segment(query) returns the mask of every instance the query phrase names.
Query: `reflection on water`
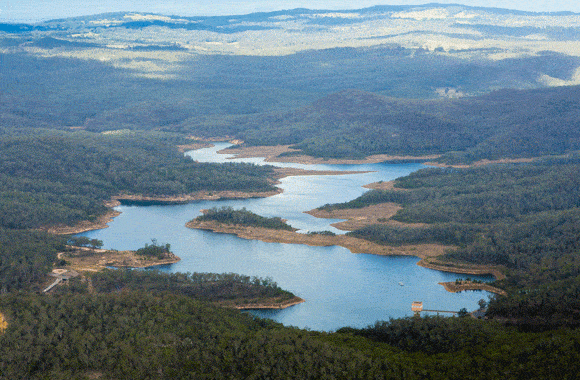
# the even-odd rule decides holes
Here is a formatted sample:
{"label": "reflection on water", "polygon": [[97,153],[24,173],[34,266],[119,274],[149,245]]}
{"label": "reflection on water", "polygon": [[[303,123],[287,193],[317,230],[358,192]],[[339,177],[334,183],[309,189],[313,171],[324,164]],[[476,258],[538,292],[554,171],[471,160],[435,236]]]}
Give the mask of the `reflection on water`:
{"label": "reflection on water", "polygon": [[[353,253],[342,247],[315,247],[245,240],[234,236],[185,228],[185,223],[200,214],[200,210],[218,206],[244,207],[263,216],[279,216],[287,220],[294,227],[309,231],[330,230],[342,233],[328,225],[336,220],[318,219],[302,212],[327,203],[343,202],[355,198],[366,191],[362,185],[381,180],[385,181],[406,175],[421,168],[420,164],[389,165],[385,164],[361,165],[306,165],[279,164],[316,170],[372,170],[372,173],[349,175],[290,177],[282,180],[283,193],[269,198],[219,201],[202,201],[181,205],[159,206],[120,206],[121,215],[114,219],[109,228],[83,234],[104,241],[106,248],[125,249],[137,249],[155,237],[160,243],[170,243],[173,251],[182,259],[179,263],[158,269],[170,272],[234,272],[252,276],[271,277],[282,287],[305,299],[305,303],[284,310],[251,312],[257,315],[268,317],[288,325],[327,331],[346,326],[362,327],[381,320],[412,315],[411,306],[412,301],[423,301],[426,309],[457,310],[462,308],[475,309],[480,298],[487,298],[487,292],[465,292],[457,294],[447,293],[439,283],[467,277],[463,275],[435,271],[417,266],[418,259],[413,257],[387,257]],[[223,146],[190,153],[195,159],[214,162],[223,161],[225,157],[214,152]],[[260,160],[256,158],[253,162],[260,164]]]}

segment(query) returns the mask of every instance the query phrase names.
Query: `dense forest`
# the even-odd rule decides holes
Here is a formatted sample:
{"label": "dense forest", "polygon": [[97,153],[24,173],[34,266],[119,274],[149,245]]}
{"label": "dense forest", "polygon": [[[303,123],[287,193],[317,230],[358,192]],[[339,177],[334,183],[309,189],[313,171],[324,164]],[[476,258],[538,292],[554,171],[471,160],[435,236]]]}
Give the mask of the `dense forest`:
{"label": "dense forest", "polygon": [[51,271],[57,258],[57,253],[65,248],[67,238],[60,236],[56,236],[42,232],[27,230],[11,230],[0,227],[0,295],[19,290],[34,291],[40,289],[41,284],[46,278],[47,273]]}
{"label": "dense forest", "polygon": [[178,196],[203,190],[212,191],[268,191],[274,189],[268,180],[272,173],[271,168],[245,164],[220,164],[197,163],[179,153],[174,146],[184,138],[158,133],[124,133],[103,135],[84,132],[65,132],[38,130],[33,134],[23,131],[8,131],[0,136],[0,226],[13,229],[34,228],[58,224],[71,225],[82,220],[93,220],[107,210],[103,203],[115,195],[130,194],[150,196]]}
{"label": "dense forest", "polygon": [[[508,318],[519,323],[549,326],[560,325],[577,326],[580,322],[578,295],[580,274],[580,197],[579,188],[580,159],[577,154],[558,158],[548,158],[520,164],[499,164],[468,168],[437,168],[425,169],[396,180],[394,190],[373,190],[350,202],[336,205],[327,205],[322,208],[356,208],[386,202],[396,202],[404,207],[391,218],[404,224],[374,224],[351,232],[350,235],[383,244],[440,243],[457,246],[443,259],[453,262],[496,265],[504,267],[508,278],[495,283],[509,291],[509,297],[494,299],[489,308],[489,315],[499,318]],[[421,223],[420,227],[408,226],[404,223]]]}
{"label": "dense forest", "polygon": [[61,288],[59,294],[44,296],[29,293],[11,294],[0,297],[0,308],[8,318],[9,328],[0,335],[0,371],[5,378],[129,378],[152,379],[189,378],[221,379],[225,378],[378,379],[422,378],[435,379],[466,378],[470,379],[575,378],[579,367],[580,337],[577,330],[562,329],[551,331],[530,333],[497,323],[466,318],[409,318],[378,323],[363,329],[344,328],[334,333],[321,333],[285,327],[279,324],[196,300],[178,291],[147,292],[126,288],[107,293],[82,293],[83,283]]}
{"label": "dense forest", "polygon": [[473,98],[437,100],[415,100],[388,98],[377,94],[355,90],[347,90],[324,97],[308,106],[289,111],[255,115],[245,115],[221,123],[232,127],[226,133],[232,133],[250,145],[291,144],[309,155],[328,158],[362,158],[373,154],[418,155],[441,154],[439,161],[452,164],[467,163],[483,159],[535,157],[553,154],[561,154],[580,149],[580,129],[577,121],[580,115],[580,86],[527,90],[503,90]]}
{"label": "dense forest", "polygon": [[[264,302],[279,303],[293,299],[295,296],[291,293],[282,289],[270,278],[263,278],[241,275],[233,273],[163,273],[156,270],[139,270],[120,269],[116,270],[107,270],[85,275],[90,281],[91,291],[104,294],[127,291],[143,292],[156,295],[169,294],[186,296],[197,300],[220,305],[235,306],[244,306],[250,304],[259,304]],[[74,281],[69,286],[56,289],[56,293],[68,294],[70,293],[87,294],[89,290],[87,282],[83,281]]]}
{"label": "dense forest", "polygon": [[227,206],[219,208],[215,207],[209,210],[205,210],[203,214],[194,219],[194,221],[213,221],[224,224],[232,224],[251,227],[258,227],[272,229],[293,231],[295,229],[287,224],[279,217],[271,217],[269,218],[258,215],[244,208],[237,210]]}
{"label": "dense forest", "polygon": [[[176,379],[278,379],[474,379],[577,378],[580,367],[580,161],[580,86],[542,88],[542,75],[571,84],[580,58],[547,51],[527,56],[493,60],[462,58],[460,52],[407,48],[394,44],[309,50],[278,56],[194,54],[188,59],[163,62],[162,54],[187,51],[181,45],[160,43],[147,28],[184,26],[158,21],[127,22],[120,14],[106,16],[123,20],[112,33],[105,25],[82,29],[96,19],[58,20],[43,26],[0,24],[0,312],[9,326],[0,332],[0,379]],[[379,224],[349,234],[383,244],[440,243],[457,246],[440,260],[503,266],[507,278],[493,284],[506,290],[509,295],[490,299],[486,319],[425,317],[380,321],[371,326],[322,333],[287,327],[230,308],[294,298],[271,279],[229,274],[110,270],[75,277],[47,294],[40,293],[52,279],[46,275],[54,268],[68,264],[56,256],[72,242],[98,247],[102,242],[48,234],[39,229],[96,219],[107,211],[104,202],[119,194],[169,198],[198,191],[272,191],[271,167],[236,164],[201,164],[184,157],[174,146],[190,142],[186,136],[239,138],[247,145],[289,144],[309,155],[327,158],[360,158],[375,154],[420,155],[437,154],[441,163],[456,164],[488,159],[544,157],[529,163],[423,170],[397,180],[394,191],[371,191],[348,203],[326,208],[349,208],[394,201],[404,207],[392,218],[404,224]],[[291,230],[280,218],[263,218],[244,209],[215,208],[200,219]],[[229,28],[230,18],[188,20],[188,28],[220,34],[257,30],[251,23],[280,15],[241,16],[239,29]],[[539,28],[502,28],[479,24],[470,28],[499,34],[540,32]],[[325,23],[345,26],[350,20],[330,17],[306,22],[313,30]],[[153,244],[138,252],[145,255],[163,255],[170,247]],[[541,28],[542,33],[567,33],[573,42],[577,29]],[[465,98],[448,100],[446,94],[457,90]],[[149,51],[155,58],[130,54]],[[403,223],[422,223],[421,227],[408,227]]]}

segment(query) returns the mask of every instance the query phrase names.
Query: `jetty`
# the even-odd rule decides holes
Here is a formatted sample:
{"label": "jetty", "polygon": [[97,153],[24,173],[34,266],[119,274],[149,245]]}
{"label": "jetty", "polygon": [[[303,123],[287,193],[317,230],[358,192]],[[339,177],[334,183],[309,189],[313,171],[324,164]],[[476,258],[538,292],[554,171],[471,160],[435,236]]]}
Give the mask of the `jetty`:
{"label": "jetty", "polygon": [[423,303],[418,301],[414,301],[416,302],[413,302],[411,308],[415,315],[419,316],[421,312],[428,312],[437,313],[438,316],[441,313],[449,313],[455,315],[460,314],[458,313],[460,312],[456,311],[436,310],[426,309],[423,308]]}

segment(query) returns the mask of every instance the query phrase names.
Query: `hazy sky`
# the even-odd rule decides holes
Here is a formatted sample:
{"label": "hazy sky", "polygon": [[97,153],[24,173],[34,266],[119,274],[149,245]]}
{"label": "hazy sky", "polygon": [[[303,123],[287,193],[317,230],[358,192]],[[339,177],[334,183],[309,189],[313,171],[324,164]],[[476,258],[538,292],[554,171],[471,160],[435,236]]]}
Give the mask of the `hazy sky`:
{"label": "hazy sky", "polygon": [[205,15],[224,15],[243,14],[261,11],[268,11],[298,8],[323,9],[358,9],[375,5],[415,5],[429,3],[461,3],[472,6],[495,7],[540,12],[571,11],[580,13],[580,0],[567,0],[563,1],[555,0],[455,0],[410,0],[293,0],[141,0],[0,0],[0,22],[26,22],[118,11],[137,11],[186,16]]}

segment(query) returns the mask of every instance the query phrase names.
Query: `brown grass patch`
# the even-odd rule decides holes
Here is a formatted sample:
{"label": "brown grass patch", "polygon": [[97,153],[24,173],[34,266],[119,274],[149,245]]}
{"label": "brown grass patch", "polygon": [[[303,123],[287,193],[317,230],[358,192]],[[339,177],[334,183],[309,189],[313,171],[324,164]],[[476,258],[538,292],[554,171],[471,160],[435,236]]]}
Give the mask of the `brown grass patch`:
{"label": "brown grass patch", "polygon": [[416,223],[412,224],[395,221],[390,219],[393,216],[403,207],[394,203],[384,203],[373,205],[362,208],[351,209],[333,210],[329,211],[316,209],[305,212],[317,218],[336,219],[347,219],[347,221],[330,224],[335,228],[346,231],[351,231],[375,224],[391,225],[411,227],[423,227],[425,224]]}
{"label": "brown grass patch", "polygon": [[180,261],[180,258],[171,253],[167,254],[163,259],[142,256],[137,254],[133,251],[114,251],[99,249],[95,249],[84,247],[70,247],[71,251],[62,252],[58,253],[58,258],[66,261],[68,266],[78,271],[99,271],[107,267],[118,267],[141,268],[162,265],[172,264]]}

